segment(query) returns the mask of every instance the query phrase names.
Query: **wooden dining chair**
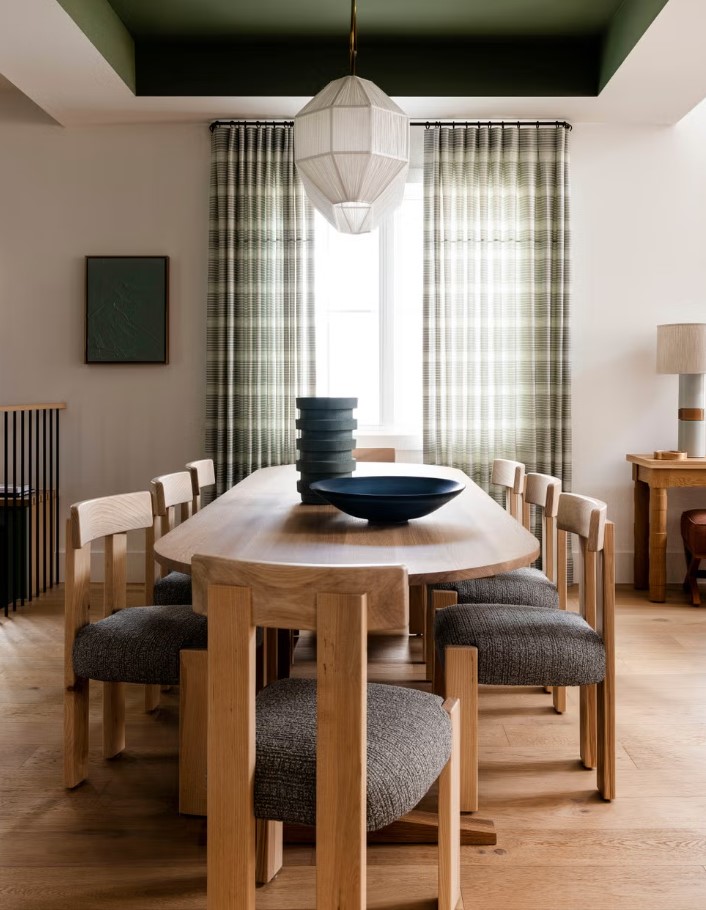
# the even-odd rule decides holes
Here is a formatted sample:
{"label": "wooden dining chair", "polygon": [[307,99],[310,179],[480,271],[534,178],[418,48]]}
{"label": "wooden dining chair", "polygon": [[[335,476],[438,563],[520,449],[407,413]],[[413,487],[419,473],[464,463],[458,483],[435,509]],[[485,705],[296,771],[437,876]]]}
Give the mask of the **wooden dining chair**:
{"label": "wooden dining chair", "polygon": [[[147,574],[153,571],[153,557],[150,552],[154,524],[151,493],[145,491],[89,500],[72,505],[66,529],[64,774],[66,787],[75,787],[86,778],[89,728],[89,680],[103,682],[103,755],[110,759],[123,751],[125,744],[125,682],[153,686],[179,684],[181,649],[206,647],[206,618],[194,613],[189,605],[126,607],[126,577],[127,532],[143,529],[148,537],[146,566]],[[103,618],[90,621],[91,544],[102,539],[104,550]]]}
{"label": "wooden dining chair", "polygon": [[[214,464],[211,458],[187,463],[185,471],[156,477],[151,482],[154,512],[156,521],[155,532],[155,539],[164,535],[175,527],[178,515],[180,521],[184,521],[200,510],[203,490],[215,484]],[[186,573],[170,571],[159,565],[157,572],[158,576],[154,584],[154,604],[190,604],[192,599],[191,584],[191,576]]]}
{"label": "wooden dining chair", "polygon": [[[474,811],[478,806],[478,684],[517,686],[580,686],[580,755],[585,768],[598,767],[598,788],[605,800],[615,797],[615,760],[614,527],[606,518],[606,503],[583,496],[563,492],[559,497],[557,516],[559,552],[567,553],[567,534],[576,534],[579,542],[579,615],[572,612],[503,604],[459,604],[447,607],[437,598],[436,642],[443,673],[437,672],[435,689],[461,701],[462,725],[462,765],[461,810]],[[566,572],[559,573],[560,596],[566,604]]]}
{"label": "wooden dining chair", "polygon": [[525,467],[522,462],[498,458],[493,461],[491,472],[491,485],[503,488],[505,495],[505,508],[517,521],[522,521],[522,500],[524,488]]}
{"label": "wooden dining chair", "polygon": [[[523,514],[522,498],[524,487],[525,467],[523,463],[507,459],[495,458],[492,464],[491,473],[491,485],[500,487],[504,490],[506,511],[520,522]],[[434,642],[434,610],[425,587],[419,586],[413,596],[412,616],[421,616],[423,622],[422,629],[424,637],[423,657],[425,665],[426,680],[430,682],[434,681],[436,653]]]}
{"label": "wooden dining chair", "polygon": [[[407,573],[402,566],[338,567],[252,563],[196,555],[192,564],[197,607],[209,610],[208,681],[208,793],[207,882],[209,910],[255,910],[255,880],[269,881],[282,867],[282,822],[316,826],[316,907],[320,910],[366,907],[366,830],[377,830],[408,813],[439,777],[439,908],[454,910],[460,897],[459,872],[460,819],[457,802],[457,702],[404,687],[367,684],[367,630],[399,627],[402,604],[406,613]],[[255,635],[257,628],[301,628],[317,632],[317,680],[289,679],[272,682],[255,697]]]}
{"label": "wooden dining chair", "polygon": [[529,473],[524,476],[524,485],[522,499],[522,524],[528,530],[532,530],[532,507],[536,508],[540,516],[542,553],[540,569],[530,567],[517,569],[484,578],[471,579],[434,586],[456,594],[460,603],[496,603],[519,604],[557,609],[560,605],[557,587],[556,520],[561,483],[557,477],[536,473]]}
{"label": "wooden dining chair", "polygon": [[[160,476],[153,479],[150,484],[152,496],[155,526],[153,540],[158,539],[176,526],[177,520],[184,521],[192,516],[194,499],[192,474],[189,470]],[[157,605],[190,605],[192,600],[191,587],[191,578],[189,574],[169,569],[155,561],[152,555],[152,580],[147,584],[152,586],[152,594],[146,591],[148,602]],[[160,686],[147,686],[145,692],[145,711],[149,713],[155,710],[160,705]]]}
{"label": "wooden dining chair", "polygon": [[[557,582],[557,559],[556,520],[561,484],[559,479],[550,475],[531,472],[524,475],[522,502],[522,524],[528,530],[532,530],[532,510],[537,510],[540,518],[542,551],[541,568],[525,567],[483,578],[465,580],[435,585],[435,589],[445,592],[443,597],[437,597],[432,609],[457,603],[496,603],[522,605],[552,609],[566,609],[566,604],[560,597]],[[565,692],[559,690],[554,692],[555,709],[561,714],[566,706]],[[563,572],[566,568],[566,554],[562,554],[559,564]]]}
{"label": "wooden dining chair", "polygon": [[[159,476],[153,479],[150,485],[153,497],[153,505],[156,522],[155,529],[155,540],[163,536],[176,526],[178,516],[181,522],[186,521],[192,515],[194,497],[191,471],[184,471]],[[154,584],[154,603],[159,604],[191,604],[191,576],[186,573],[170,570],[162,565],[157,565],[157,578]]]}
{"label": "wooden dining chair", "polygon": [[192,510],[192,514],[198,512],[202,505],[202,494],[204,490],[215,485],[216,481],[214,463],[212,459],[203,459],[190,462],[185,465],[191,476],[193,493]]}

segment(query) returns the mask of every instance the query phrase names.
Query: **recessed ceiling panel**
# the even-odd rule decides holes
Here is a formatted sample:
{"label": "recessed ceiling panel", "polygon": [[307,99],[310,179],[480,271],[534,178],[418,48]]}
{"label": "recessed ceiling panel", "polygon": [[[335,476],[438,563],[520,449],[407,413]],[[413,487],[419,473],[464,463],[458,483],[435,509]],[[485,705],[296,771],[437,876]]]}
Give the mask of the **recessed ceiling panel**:
{"label": "recessed ceiling panel", "polygon": [[[389,95],[422,97],[595,96],[607,84],[668,0],[358,0],[358,74],[382,85]],[[325,83],[348,73],[349,0],[57,0],[102,55],[138,96],[313,96]]]}
{"label": "recessed ceiling panel", "polygon": [[[623,0],[358,0],[358,20],[360,35],[396,36],[580,35],[603,32]],[[245,36],[282,36],[291,35],[330,36],[347,32],[350,15],[350,0],[198,0],[108,0],[134,38],[183,38],[200,37],[233,39]]]}

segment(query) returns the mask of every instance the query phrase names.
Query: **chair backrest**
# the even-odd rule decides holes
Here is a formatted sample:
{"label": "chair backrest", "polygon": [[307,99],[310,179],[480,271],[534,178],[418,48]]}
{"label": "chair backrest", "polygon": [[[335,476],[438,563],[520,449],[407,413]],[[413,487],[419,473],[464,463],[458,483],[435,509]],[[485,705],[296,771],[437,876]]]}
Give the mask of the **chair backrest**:
{"label": "chair backrest", "polygon": [[197,512],[201,507],[201,494],[203,489],[215,485],[216,481],[214,463],[212,459],[204,459],[190,462],[185,465],[191,476],[193,497],[192,509],[193,513]]}
{"label": "chair backrest", "polygon": [[409,593],[406,584],[406,570],[399,566],[322,566],[240,561],[219,557],[194,556],[192,561],[193,611],[204,613],[208,611],[207,590],[209,585],[223,585],[253,588],[253,612],[257,619],[256,625],[265,627],[316,630],[316,607],[319,594],[323,589],[329,594],[360,592],[367,594],[367,627],[371,631],[399,629],[408,623]]}
{"label": "chair backrest", "polygon": [[491,483],[505,488],[506,496],[506,510],[519,521],[521,521],[522,511],[522,499],[524,488],[525,465],[519,462],[503,459],[495,459],[492,466]]}
{"label": "chair backrest", "polygon": [[160,533],[164,534],[173,529],[176,523],[176,511],[179,506],[179,520],[183,521],[190,517],[192,513],[193,490],[191,474],[188,470],[154,477],[150,484],[153,495],[155,516],[160,516]]}
{"label": "chair backrest", "polygon": [[[229,869],[243,891],[234,896],[218,877],[209,852],[209,899],[218,907],[228,894],[232,905],[255,907],[255,825],[252,784],[255,766],[256,626],[317,630],[317,807],[317,865],[346,871],[345,875],[365,875],[364,863],[347,848],[357,843],[364,858],[366,811],[367,631],[374,622],[392,629],[399,619],[395,598],[406,602],[408,586],[407,570],[401,566],[338,567],[261,564],[198,556],[192,561],[194,589],[200,588],[209,613],[209,696],[208,789],[222,796],[208,806],[208,840],[213,849],[229,855]],[[317,906],[338,906],[333,893],[327,895],[323,873],[317,885]]]}
{"label": "chair backrest", "polygon": [[395,462],[396,458],[396,450],[393,448],[355,448],[352,453],[355,460],[363,462],[383,462],[388,463]]}
{"label": "chair backrest", "polygon": [[[144,529],[148,538],[146,550],[151,553],[153,529],[152,498],[149,490],[88,500],[72,505],[66,527],[65,603],[65,628],[67,661],[66,668],[67,680],[73,680],[73,668],[71,664],[71,645],[77,631],[88,622],[89,590],[91,575],[91,543],[103,538],[105,567],[104,576],[104,616],[126,607],[127,581],[127,532]],[[147,575],[152,563],[147,559]]]}
{"label": "chair backrest", "polygon": [[525,475],[522,511],[522,522],[525,528],[531,531],[531,507],[534,506],[540,510],[541,516],[542,571],[552,582],[556,582],[556,520],[561,483],[558,478],[552,476],[534,472],[530,472]]}
{"label": "chair backrest", "polygon": [[578,537],[579,545],[578,579],[579,583],[579,605],[581,614],[591,626],[601,633],[611,660],[614,654],[614,615],[615,593],[614,550],[614,524],[607,520],[607,505],[602,501],[572,493],[560,493],[557,515],[558,583],[561,606],[566,608],[567,586],[567,574],[568,534],[573,533]]}
{"label": "chair backrest", "polygon": [[163,564],[156,564],[154,556],[154,542],[175,527],[178,509],[180,521],[184,521],[192,515],[193,494],[191,474],[188,470],[155,477],[150,481],[154,516],[154,532],[152,536],[152,549],[146,555],[148,568],[146,580],[145,603],[152,603],[155,576],[162,579],[169,573],[170,567]]}

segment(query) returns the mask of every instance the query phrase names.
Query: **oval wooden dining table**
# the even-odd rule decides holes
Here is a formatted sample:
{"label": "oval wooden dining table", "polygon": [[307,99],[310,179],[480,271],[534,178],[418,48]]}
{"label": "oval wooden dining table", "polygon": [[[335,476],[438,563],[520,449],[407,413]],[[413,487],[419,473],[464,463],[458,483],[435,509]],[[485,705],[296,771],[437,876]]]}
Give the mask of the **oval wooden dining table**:
{"label": "oval wooden dining table", "polygon": [[297,473],[293,465],[259,469],[156,542],[154,555],[163,566],[188,573],[194,554],[249,560],[302,564],[405,564],[412,586],[486,576],[528,565],[539,555],[539,541],[459,469],[433,465],[393,463],[359,463],[355,476],[402,475],[443,477],[460,481],[466,485],[462,493],[432,514],[403,524],[374,524],[348,515],[329,505],[303,505],[296,489]]}
{"label": "oval wooden dining table", "polygon": [[[257,470],[155,543],[155,558],[165,568],[189,573],[194,554],[238,559],[293,564],[337,565],[401,564],[407,566],[412,602],[426,608],[426,586],[434,583],[488,576],[531,564],[541,552],[538,540],[459,469],[434,465],[394,463],[358,463],[355,476],[402,475],[445,477],[465,483],[462,493],[430,515],[400,525],[374,524],[348,515],[329,505],[303,505],[296,489],[297,474],[294,464]],[[462,843],[495,844],[492,821],[463,818]],[[431,679],[434,670],[430,611],[426,611],[425,644],[426,678]],[[429,840],[424,834],[408,829],[390,839]],[[407,603],[400,605],[400,628],[408,624]],[[205,611],[195,591],[194,610]],[[420,830],[425,827],[424,821],[420,815]],[[375,629],[374,618],[368,626]]]}
{"label": "oval wooden dining table", "polygon": [[[403,564],[408,570],[415,631],[423,632],[426,681],[433,681],[434,656],[431,613],[426,608],[426,585],[492,575],[531,564],[539,555],[539,541],[459,469],[434,465],[394,463],[358,463],[355,476],[396,475],[435,476],[454,479],[466,484],[462,493],[434,513],[408,523],[392,525],[374,524],[348,515],[329,505],[315,506],[302,504],[296,488],[297,473],[294,465],[259,469],[155,543],[156,559],[167,568],[189,573],[193,554],[248,560],[301,564]],[[401,612],[399,626],[408,625],[410,615]],[[373,617],[369,628],[376,628]]]}

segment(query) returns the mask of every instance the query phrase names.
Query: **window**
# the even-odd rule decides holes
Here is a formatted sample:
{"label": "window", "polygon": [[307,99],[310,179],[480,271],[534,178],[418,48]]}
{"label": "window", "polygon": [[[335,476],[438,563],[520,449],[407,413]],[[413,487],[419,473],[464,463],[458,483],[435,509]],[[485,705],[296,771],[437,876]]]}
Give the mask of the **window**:
{"label": "window", "polygon": [[317,338],[317,395],[356,396],[359,401],[357,415],[359,430],[369,434],[411,435],[421,441],[422,419],[422,280],[423,258],[423,189],[420,171],[414,171],[407,184],[403,203],[381,227],[369,234],[354,236],[339,233],[317,212],[315,216],[315,283]]}

